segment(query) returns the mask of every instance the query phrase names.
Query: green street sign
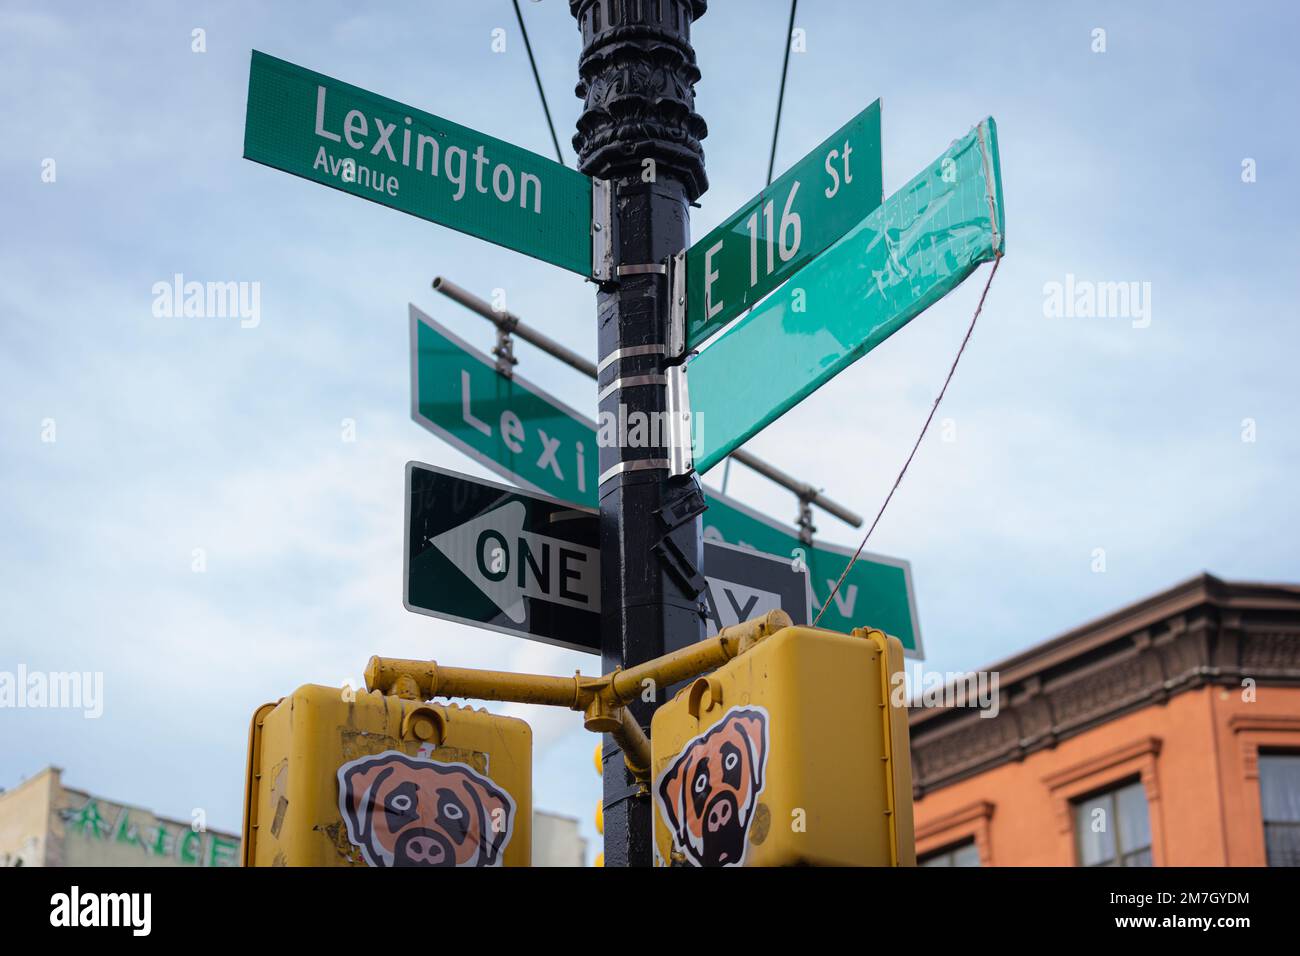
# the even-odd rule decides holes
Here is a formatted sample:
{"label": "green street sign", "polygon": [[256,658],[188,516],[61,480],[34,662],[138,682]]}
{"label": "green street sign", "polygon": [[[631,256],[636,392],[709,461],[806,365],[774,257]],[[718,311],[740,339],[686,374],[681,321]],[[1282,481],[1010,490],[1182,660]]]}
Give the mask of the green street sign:
{"label": "green street sign", "polygon": [[705,423],[693,464],[701,474],[961,283],[978,265],[1003,253],[1005,230],[995,123],[988,117],[800,273],[799,280],[775,292],[702,350],[687,367],[692,413]]}
{"label": "green street sign", "polygon": [[592,182],[588,177],[544,157],[463,126],[262,53],[252,51],[243,157],[542,259],[585,276],[592,275]]}
{"label": "green street sign", "polygon": [[498,372],[493,360],[411,305],[409,309],[411,342],[412,419],[482,465],[522,487],[590,507],[597,507],[597,452],[595,424],[517,374],[507,377]]}
{"label": "green street sign", "polygon": [[688,250],[686,258],[686,346],[693,349],[787,279],[847,233],[881,203],[883,196],[880,103],[878,99]]}
{"label": "green street sign", "polygon": [[[412,419],[462,452],[513,484],[591,509],[598,507],[596,424],[520,376],[505,377],[490,358],[411,305]],[[866,552],[862,554],[818,625],[843,632],[867,624],[899,637],[910,657],[922,657],[921,637],[909,562]],[[704,488],[708,508],[703,517],[705,540],[737,545],[802,563],[809,570],[815,617],[851,557],[851,549],[819,542],[809,547],[789,528],[712,489]]]}

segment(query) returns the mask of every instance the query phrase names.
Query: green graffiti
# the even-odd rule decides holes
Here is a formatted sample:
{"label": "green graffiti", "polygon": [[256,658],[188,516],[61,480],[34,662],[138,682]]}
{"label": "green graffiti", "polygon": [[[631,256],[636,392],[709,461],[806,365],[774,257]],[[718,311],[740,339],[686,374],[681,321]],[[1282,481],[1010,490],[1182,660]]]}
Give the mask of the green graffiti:
{"label": "green graffiti", "polygon": [[184,833],[179,842],[178,857],[182,864],[195,865],[201,865],[202,836],[191,830]]}
{"label": "green graffiti", "polygon": [[210,833],[208,844],[208,866],[238,866],[238,854],[240,847],[240,841],[226,838],[218,834]]}
{"label": "green graffiti", "polygon": [[96,798],[91,797],[80,808],[66,808],[59,811],[67,833],[97,840],[110,840],[117,844],[136,846],[145,854],[160,857],[173,857],[182,865],[218,867],[239,865],[240,840],[213,833],[206,834],[192,829],[171,828],[161,821],[157,826],[141,826],[133,822],[128,808],[121,807],[114,823],[110,823]]}
{"label": "green graffiti", "polygon": [[70,831],[75,832],[98,839],[104,839],[109,833],[109,823],[100,812],[97,800],[91,798],[81,808],[74,810],[67,810],[63,811],[65,821]]}
{"label": "green graffiti", "polygon": [[128,810],[124,807],[119,814],[115,837],[115,842],[135,845],[143,850],[147,849],[139,835],[139,828],[131,823]]}
{"label": "green graffiti", "polygon": [[165,826],[159,825],[156,829],[154,843],[148,848],[153,855],[160,856],[164,856],[169,855],[172,850],[174,843],[174,839]]}

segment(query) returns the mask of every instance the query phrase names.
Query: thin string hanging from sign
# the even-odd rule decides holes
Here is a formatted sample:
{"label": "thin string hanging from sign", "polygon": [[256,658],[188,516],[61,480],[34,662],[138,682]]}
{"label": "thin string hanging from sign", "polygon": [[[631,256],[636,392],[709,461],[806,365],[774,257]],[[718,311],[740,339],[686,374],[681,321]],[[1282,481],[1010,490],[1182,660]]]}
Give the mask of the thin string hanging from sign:
{"label": "thin string hanging from sign", "polygon": [[562,165],[566,165],[560,146],[538,70],[525,25],[517,0],[512,0],[515,13],[541,102],[547,124],[554,146],[558,162]]}
{"label": "thin string hanging from sign", "polygon": [[858,547],[813,621],[812,626],[816,627],[827,607],[831,605],[842,584],[860,555],[899,486],[918,449],[949,386],[961,357],[970,339],[977,321],[983,309],[986,297],[1001,260],[1003,254],[999,251],[994,258],[992,267],[972,319],[940,390],[909,454],[894,483]]}

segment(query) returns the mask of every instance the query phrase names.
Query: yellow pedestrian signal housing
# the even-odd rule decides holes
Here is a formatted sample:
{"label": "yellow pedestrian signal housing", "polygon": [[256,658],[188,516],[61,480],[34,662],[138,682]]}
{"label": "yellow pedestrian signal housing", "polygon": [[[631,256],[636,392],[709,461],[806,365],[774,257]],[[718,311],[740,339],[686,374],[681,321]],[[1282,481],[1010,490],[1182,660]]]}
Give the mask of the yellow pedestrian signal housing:
{"label": "yellow pedestrian signal housing", "polygon": [[531,862],[531,729],[524,721],[451,705],[438,705],[375,692],[306,685],[277,703],[264,705],[254,714],[250,735],[243,836],[245,866],[528,866]]}
{"label": "yellow pedestrian signal housing", "polygon": [[651,730],[656,864],[664,865],[729,866],[838,865],[915,865],[907,708],[899,685],[903,663],[902,643],[876,630],[859,629],[851,636],[809,627],[786,627],[760,641],[712,673],[694,681],[654,713]]}

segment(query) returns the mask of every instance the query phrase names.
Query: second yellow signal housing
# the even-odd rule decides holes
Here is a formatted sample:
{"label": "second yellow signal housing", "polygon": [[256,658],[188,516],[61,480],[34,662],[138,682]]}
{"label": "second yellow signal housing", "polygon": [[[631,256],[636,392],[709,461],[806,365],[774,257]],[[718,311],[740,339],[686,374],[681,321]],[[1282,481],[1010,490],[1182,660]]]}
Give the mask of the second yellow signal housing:
{"label": "second yellow signal housing", "polygon": [[840,865],[915,865],[907,710],[902,685],[902,643],[876,630],[859,629],[851,636],[809,627],[786,627],[767,638],[711,674],[696,680],[655,713],[651,730],[656,863],[664,865],[729,866]]}

